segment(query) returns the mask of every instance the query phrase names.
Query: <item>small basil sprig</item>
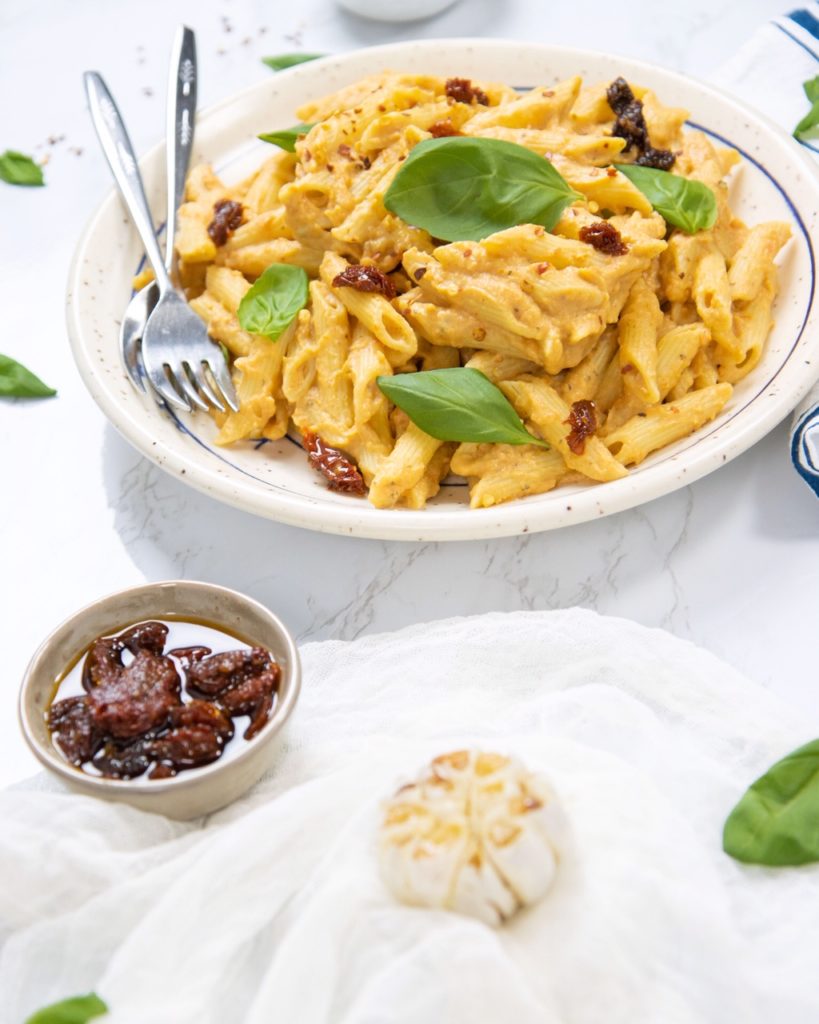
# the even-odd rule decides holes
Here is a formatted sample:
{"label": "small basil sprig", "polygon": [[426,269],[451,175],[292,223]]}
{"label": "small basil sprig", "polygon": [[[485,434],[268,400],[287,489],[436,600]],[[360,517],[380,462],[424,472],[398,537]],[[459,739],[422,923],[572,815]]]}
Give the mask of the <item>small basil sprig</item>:
{"label": "small basil sprig", "polygon": [[715,196],[712,190],[703,183],[661,170],[632,164],[617,164],[617,168],[647,197],[656,211],[660,213],[667,222],[689,234],[712,227],[716,221],[718,210]]}
{"label": "small basil sprig", "polygon": [[260,140],[276,145],[289,152],[295,152],[295,145],[298,139],[308,133],[312,128],[314,124],[305,124],[301,123],[291,127],[268,133],[257,135]]}
{"label": "small basil sprig", "polygon": [[86,995],[71,997],[45,1007],[37,1011],[26,1019],[25,1024],[85,1024],[89,1021],[108,1013],[108,1007],[94,992]]}
{"label": "small basil sprig", "polygon": [[723,834],[723,847],[726,853],[740,861],[771,866],[793,866],[819,861],[819,739],[801,747],[777,762],[747,790],[726,821]]}
{"label": "small basil sprig", "polygon": [[291,53],[261,58],[262,62],[274,71],[279,71],[326,56],[325,54],[317,53]]}
{"label": "small basil sprig", "polygon": [[48,386],[24,366],[10,357],[0,354],[0,397],[17,397],[32,398],[49,397],[55,395],[56,391]]}
{"label": "small basil sprig", "polygon": [[442,369],[377,377],[377,383],[381,391],[397,406],[402,409],[417,426],[432,437],[445,441],[506,443],[515,445],[530,444],[549,447],[546,443],[528,432],[513,407],[500,390],[481,372],[472,367]]}
{"label": "small basil sprig", "polygon": [[16,151],[8,150],[0,155],[0,180],[10,184],[22,186],[44,186],[43,168],[30,157]]}
{"label": "small basil sprig", "polygon": [[308,277],[303,268],[286,264],[274,263],[267,268],[244,296],[238,308],[237,316],[242,329],[251,333],[263,335],[273,341],[277,340],[308,301]]}
{"label": "small basil sprig", "polygon": [[522,224],[538,224],[551,231],[567,206],[585,198],[570,187],[548,160],[518,144],[496,139],[460,137],[423,140],[414,147],[394,178],[384,198],[385,207],[408,223],[426,230],[434,237],[445,241],[480,240],[496,232]]}
{"label": "small basil sprig", "polygon": [[793,132],[794,137],[800,141],[806,141],[816,139],[819,135],[815,129],[819,128],[819,75],[803,83],[803,89],[811,106],[810,110],[797,124]]}

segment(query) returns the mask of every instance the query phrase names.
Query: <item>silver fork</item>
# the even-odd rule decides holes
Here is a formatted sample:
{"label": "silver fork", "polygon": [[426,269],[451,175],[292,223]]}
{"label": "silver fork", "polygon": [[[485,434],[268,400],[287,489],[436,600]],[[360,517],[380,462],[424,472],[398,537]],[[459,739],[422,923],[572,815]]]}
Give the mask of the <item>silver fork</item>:
{"label": "silver fork", "polygon": [[[184,190],[193,142],[196,103],[197,63],[194,31],[180,24],[175,37],[169,65],[166,130],[166,157],[167,213],[165,231],[165,253],[164,264],[170,275],[174,262],[174,246],[177,211],[184,198]],[[145,391],[144,372],[140,363],[140,343],[146,322],[158,299],[158,286],[152,281],[134,294],[127,306],[120,329],[120,349],[124,366],[132,382],[141,390]]]}
{"label": "silver fork", "polygon": [[209,338],[205,325],[173,286],[154,233],[152,221],[135,155],[119,111],[101,76],[96,72],[85,72],[84,79],[90,113],[105,155],[155,274],[159,293],[158,301],[145,326],[141,350],[144,367],[152,387],[168,404],[187,411],[195,407],[206,411],[209,402],[223,411],[226,404],[238,412],[238,404],[224,356],[218,346]]}

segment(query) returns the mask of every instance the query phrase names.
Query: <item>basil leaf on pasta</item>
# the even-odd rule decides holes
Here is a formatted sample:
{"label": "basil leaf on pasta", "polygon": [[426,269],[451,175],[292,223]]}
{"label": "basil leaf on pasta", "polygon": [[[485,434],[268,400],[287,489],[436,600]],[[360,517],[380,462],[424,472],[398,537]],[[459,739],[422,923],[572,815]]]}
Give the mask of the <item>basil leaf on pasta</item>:
{"label": "basil leaf on pasta", "polygon": [[105,1002],[94,993],[90,993],[86,995],[71,997],[49,1005],[37,1011],[26,1019],[25,1024],[84,1024],[109,1012]]}
{"label": "basil leaf on pasta", "polygon": [[276,341],[308,301],[308,276],[302,268],[286,264],[274,263],[267,268],[244,296],[237,310],[238,320],[243,330],[268,337],[272,341]]}
{"label": "basil leaf on pasta", "polygon": [[716,197],[711,189],[703,183],[661,170],[630,164],[617,164],[617,168],[647,197],[656,211],[660,213],[667,222],[689,234],[712,227],[717,217]]}
{"label": "basil leaf on pasta", "polygon": [[297,124],[292,127],[258,135],[260,140],[276,145],[289,152],[295,152],[295,145],[298,139],[308,133],[314,125],[310,124]]}
{"label": "basil leaf on pasta", "polygon": [[8,150],[0,155],[0,180],[12,185],[27,186],[44,186],[43,168],[30,157],[16,151]]}
{"label": "basil leaf on pasta", "polygon": [[56,392],[20,363],[10,357],[0,354],[0,397],[13,397],[36,398],[54,396]]}
{"label": "basil leaf on pasta", "polygon": [[418,427],[431,436],[441,440],[467,442],[489,442],[513,444],[533,444],[549,448],[546,443],[528,432],[513,407],[500,390],[481,372],[473,368],[461,367],[377,377],[377,383],[381,391],[397,406],[403,410]]}
{"label": "basil leaf on pasta", "polygon": [[279,71],[326,56],[325,54],[317,53],[292,53],[261,58],[262,62],[268,66],[272,71]]}
{"label": "basil leaf on pasta", "polygon": [[808,100],[811,104],[811,108],[796,126],[793,132],[794,137],[800,141],[807,141],[819,138],[819,75],[803,83],[803,89]]}
{"label": "basil leaf on pasta", "polygon": [[572,189],[548,160],[518,144],[496,139],[460,137],[426,139],[415,145],[393,180],[384,198],[384,207],[411,225],[425,229],[434,237],[445,241],[480,240],[494,233],[522,224],[538,224],[551,231],[567,206],[584,197]]}
{"label": "basil leaf on pasta", "polygon": [[740,861],[771,866],[793,866],[819,861],[819,740],[814,740],[777,762],[747,790],[726,821],[723,834],[723,847],[726,853]]}

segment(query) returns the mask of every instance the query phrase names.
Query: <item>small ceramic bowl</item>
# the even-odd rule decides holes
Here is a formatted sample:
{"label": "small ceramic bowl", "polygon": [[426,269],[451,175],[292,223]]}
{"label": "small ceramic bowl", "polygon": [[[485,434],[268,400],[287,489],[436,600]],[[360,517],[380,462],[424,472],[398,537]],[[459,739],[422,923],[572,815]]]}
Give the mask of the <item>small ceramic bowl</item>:
{"label": "small ceramic bowl", "polygon": [[[293,637],[276,615],[255,600],[234,591],[207,583],[187,581],[166,581],[132,588],[103,598],[75,613],[48,636],[30,661],[21,686],[19,709],[21,728],[32,751],[42,764],[75,791],[109,800],[126,802],[138,808],[178,819],[189,819],[210,813],[238,798],[264,774],[276,756],[277,740],[298,699],[301,682],[300,661]],[[100,636],[114,634],[130,624],[150,619],[190,617],[207,621],[269,650],[281,669],[277,703],[268,723],[236,756],[182,772],[172,778],[123,780],[92,776],[69,764],[53,745],[44,717],[57,679],[86,647]]]}

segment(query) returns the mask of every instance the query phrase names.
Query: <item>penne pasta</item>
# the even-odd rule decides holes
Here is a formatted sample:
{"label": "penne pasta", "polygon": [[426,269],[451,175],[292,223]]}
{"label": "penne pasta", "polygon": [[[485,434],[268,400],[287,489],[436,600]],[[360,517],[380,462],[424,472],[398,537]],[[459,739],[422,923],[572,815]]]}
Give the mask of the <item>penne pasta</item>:
{"label": "penne pasta", "polygon": [[[787,223],[771,222],[748,227],[732,213],[727,180],[740,155],[685,127],[687,111],[664,105],[652,91],[632,84],[629,101],[643,111],[646,129],[641,143],[620,122],[622,83],[583,84],[579,76],[519,93],[506,84],[394,72],[378,73],[305,104],[293,115],[305,124],[292,149],[269,150],[252,175],[233,185],[222,180],[207,163],[192,168],[178,215],[177,272],[189,302],[230,357],[240,410],[214,414],[219,444],[283,436],[289,428],[317,436],[360,470],[356,480],[377,508],[423,508],[439,491],[450,471],[468,479],[470,506],[483,509],[565,485],[619,480],[655,451],[686,438],[720,413],[736,384],[759,364],[772,326],[777,289],[776,263],[791,233]],[[546,159],[566,190],[560,207],[500,230],[431,233],[394,201],[394,186],[417,152],[440,149],[451,136],[472,150],[506,152],[512,143]],[[546,444],[506,444],[510,434],[526,441],[513,422],[498,430],[499,441],[454,442],[433,437],[392,402],[378,384],[399,375],[461,369],[477,371],[498,388],[530,434]],[[659,159],[674,173],[711,188],[717,210],[714,225],[689,233],[669,223],[620,165]],[[283,320],[278,296],[260,296],[267,280],[292,280],[290,319]],[[264,274],[274,264],[303,269],[309,282],[303,309],[304,276],[292,270]],[[476,170],[458,165],[459,184]],[[146,271],[134,281],[139,288],[152,279]]]}

